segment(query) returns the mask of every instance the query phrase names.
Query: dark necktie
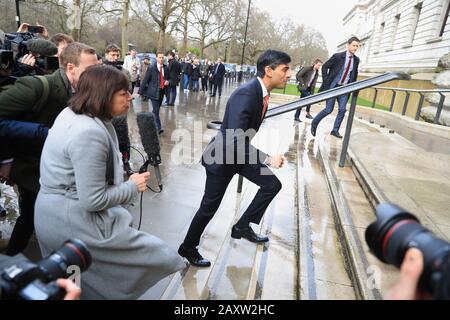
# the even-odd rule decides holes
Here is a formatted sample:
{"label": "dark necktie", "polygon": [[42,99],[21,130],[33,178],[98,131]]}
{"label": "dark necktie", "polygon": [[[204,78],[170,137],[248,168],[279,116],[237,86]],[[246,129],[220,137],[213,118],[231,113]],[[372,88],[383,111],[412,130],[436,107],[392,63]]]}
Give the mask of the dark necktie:
{"label": "dark necktie", "polygon": [[261,120],[263,120],[268,107],[269,100],[270,96],[268,95],[267,94],[264,98],[264,100],[262,114]]}
{"label": "dark necktie", "polygon": [[346,68],[342,78],[341,79],[340,84],[342,84],[343,85],[345,80],[347,76],[351,65],[352,59],[353,56],[349,56],[349,60]]}

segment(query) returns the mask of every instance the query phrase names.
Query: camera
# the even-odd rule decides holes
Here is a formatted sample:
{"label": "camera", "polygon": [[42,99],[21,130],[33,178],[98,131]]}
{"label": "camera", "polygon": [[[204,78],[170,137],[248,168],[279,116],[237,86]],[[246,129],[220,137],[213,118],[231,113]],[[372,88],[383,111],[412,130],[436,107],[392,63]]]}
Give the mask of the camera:
{"label": "camera", "polygon": [[68,278],[69,267],[76,267],[82,272],[88,269],[92,260],[90,253],[85,245],[81,240],[75,239],[70,239],[65,242],[62,247],[37,263],[34,263],[26,259],[22,259],[3,269],[0,276],[1,299],[6,300],[59,300],[63,299],[65,295],[65,291],[55,283],[58,278]]}
{"label": "camera", "polygon": [[365,235],[366,241],[372,253],[379,259],[385,263],[393,265],[400,268],[407,250],[414,247],[418,249],[422,252],[424,260],[424,268],[419,281],[419,289],[430,294],[435,299],[450,299],[450,243],[437,237],[430,231],[422,226],[418,218],[412,214],[393,204],[384,203],[379,205],[376,209],[377,220],[371,224],[366,230]]}

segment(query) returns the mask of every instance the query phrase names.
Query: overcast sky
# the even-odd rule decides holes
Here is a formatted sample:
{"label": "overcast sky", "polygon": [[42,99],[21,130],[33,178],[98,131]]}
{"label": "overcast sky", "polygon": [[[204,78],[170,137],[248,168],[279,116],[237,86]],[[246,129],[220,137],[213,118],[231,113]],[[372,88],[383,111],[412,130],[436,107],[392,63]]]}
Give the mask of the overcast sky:
{"label": "overcast sky", "polygon": [[342,19],[358,1],[356,0],[252,0],[252,7],[256,6],[271,13],[272,17],[277,21],[283,20],[283,18],[289,17],[294,21],[300,24],[304,24],[314,28],[322,33],[327,43],[327,46],[330,54],[334,53],[337,49],[337,44],[351,35],[344,34],[342,26]]}

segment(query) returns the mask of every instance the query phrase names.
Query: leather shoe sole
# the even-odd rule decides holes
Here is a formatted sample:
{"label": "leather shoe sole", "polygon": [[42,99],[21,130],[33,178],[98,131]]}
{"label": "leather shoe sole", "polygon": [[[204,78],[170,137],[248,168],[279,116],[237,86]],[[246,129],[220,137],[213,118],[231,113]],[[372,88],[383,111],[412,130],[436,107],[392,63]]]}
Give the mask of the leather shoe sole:
{"label": "leather shoe sole", "polygon": [[196,259],[190,255],[188,251],[186,250],[181,246],[180,247],[178,250],[178,254],[182,257],[186,258],[189,262],[192,265],[198,267],[210,267],[211,265],[210,261],[200,256],[202,258],[200,259]]}

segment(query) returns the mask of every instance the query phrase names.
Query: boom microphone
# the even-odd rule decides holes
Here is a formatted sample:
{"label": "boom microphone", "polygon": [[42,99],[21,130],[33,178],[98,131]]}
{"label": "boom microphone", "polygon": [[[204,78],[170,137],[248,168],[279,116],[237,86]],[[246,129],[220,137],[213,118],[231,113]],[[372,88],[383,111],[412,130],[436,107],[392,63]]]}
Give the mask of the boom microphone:
{"label": "boom microphone", "polygon": [[147,153],[148,159],[140,169],[139,172],[141,173],[146,171],[149,164],[155,167],[155,173],[160,190],[162,190],[162,181],[159,166],[161,162],[160,149],[160,145],[154,116],[152,112],[142,112],[137,115],[137,122],[141,138],[142,144],[146,153]]}
{"label": "boom microphone", "polygon": [[118,139],[119,149],[122,154],[122,160],[124,165],[124,169],[128,175],[132,174],[131,168],[129,164],[130,154],[130,140],[128,130],[127,115],[118,116],[113,118],[112,123],[115,129]]}
{"label": "boom microphone", "polygon": [[26,41],[27,50],[36,55],[39,55],[43,57],[50,57],[55,55],[59,52],[58,51],[57,47],[51,42],[47,40],[43,39],[33,39]]}

